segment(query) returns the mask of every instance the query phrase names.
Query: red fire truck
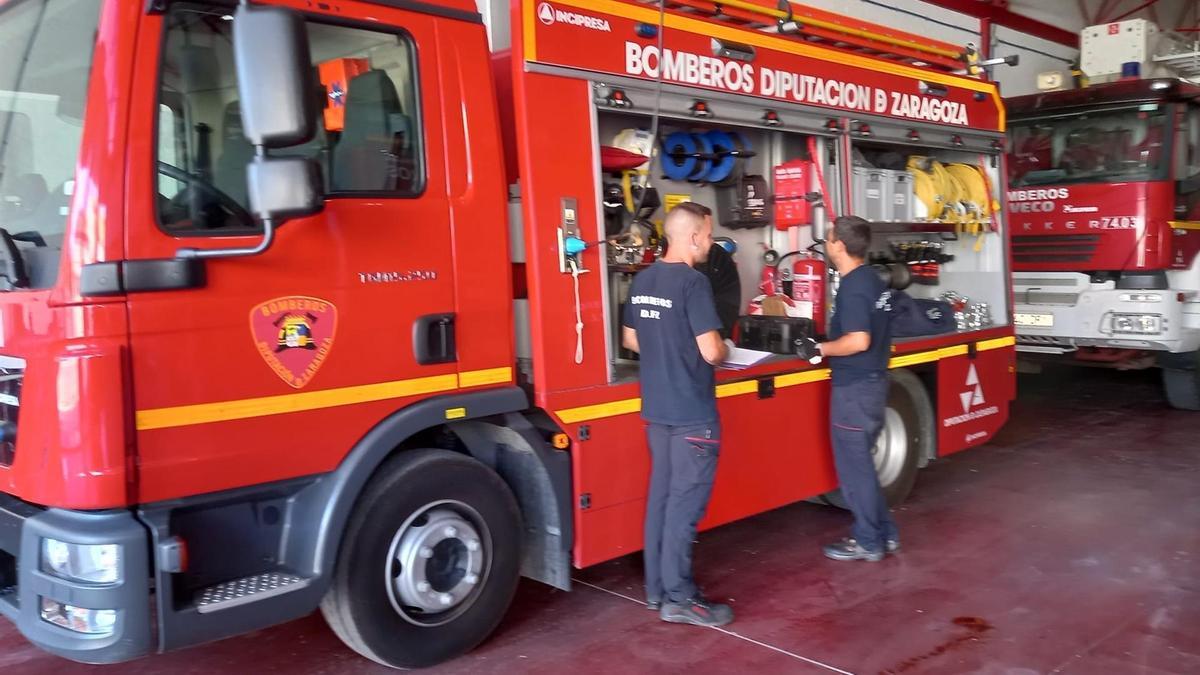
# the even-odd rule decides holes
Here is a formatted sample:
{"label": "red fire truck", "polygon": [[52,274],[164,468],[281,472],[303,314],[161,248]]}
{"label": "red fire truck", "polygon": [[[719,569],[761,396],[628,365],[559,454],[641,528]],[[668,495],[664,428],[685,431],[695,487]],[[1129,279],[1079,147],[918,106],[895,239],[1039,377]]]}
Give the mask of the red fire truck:
{"label": "red fire truck", "polygon": [[[993,83],[962,75],[966,50],[772,0],[652,4],[627,0],[520,0],[512,6],[512,50],[490,55],[484,26],[472,0],[294,0],[248,5],[178,0],[10,0],[0,3],[0,451],[0,611],[35,645],[73,660],[115,662],[239,634],[322,610],[334,631],[359,653],[390,666],[423,666],[463,654],[489,635],[506,612],[521,574],[567,590],[574,569],[639,551],[648,468],[634,360],[618,350],[617,314],[631,275],[654,259],[653,245],[605,246],[606,182],[620,186],[649,224],[652,186],[667,205],[688,198],[717,208],[717,234],[737,245],[742,309],[751,305],[772,251],[805,251],[831,216],[906,200],[902,168],[909,156],[973,166],[1001,201],[1004,110]],[[937,243],[941,262],[901,260],[925,270],[909,294],[932,299],[951,291],[991,310],[991,318],[936,337],[896,340],[886,427],[875,453],[891,500],[903,500],[925,463],[988,441],[1006,420],[1015,383],[1007,243],[1000,216],[973,235],[959,222],[908,212],[875,217],[877,258]],[[827,431],[828,370],[780,353],[743,370],[721,370],[717,390],[727,442],[705,528],[818,496],[838,501]],[[783,227],[761,212],[774,168],[785,165],[809,176]],[[623,174],[601,160],[624,139],[648,137],[650,164]],[[655,141],[677,133],[701,149],[678,151]],[[805,290],[832,297],[834,284],[812,273]],[[715,130],[734,140],[720,151],[696,138]],[[729,158],[736,167],[730,187],[712,173]]]}
{"label": "red fire truck", "polygon": [[[1154,58],[1153,27],[1142,19],[1086,28],[1081,41],[1083,67],[1097,78],[1090,86],[1009,98],[1009,204],[1013,241],[1015,312],[1019,351],[1035,359],[1066,357],[1078,363],[1126,368],[1161,366],[1167,399],[1174,408],[1200,410],[1200,212],[1200,88],[1163,69],[1174,57]],[[1139,66],[1144,76],[1115,77],[1128,64]]]}

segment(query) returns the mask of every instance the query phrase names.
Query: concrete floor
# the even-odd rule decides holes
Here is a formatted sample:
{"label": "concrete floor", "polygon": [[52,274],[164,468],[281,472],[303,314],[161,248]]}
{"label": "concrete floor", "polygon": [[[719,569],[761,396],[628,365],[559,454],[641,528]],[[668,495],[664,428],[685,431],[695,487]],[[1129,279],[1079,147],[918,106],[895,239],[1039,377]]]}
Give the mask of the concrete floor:
{"label": "concrete floor", "polygon": [[[803,503],[704,534],[696,551],[697,575],[711,596],[732,602],[738,618],[726,631],[664,624],[641,606],[639,559],[636,555],[577,573],[577,590],[568,594],[525,581],[509,614],[493,637],[476,651],[429,673],[630,673],[634,672],[887,673],[1200,673],[1200,414],[1166,410],[1155,374],[1068,370],[1023,377],[1013,421],[993,444],[934,464],[920,475],[915,493],[897,515],[906,550],[880,564],[831,562],[820,556],[819,544],[843,534],[849,515],[830,508]],[[39,673],[357,673],[390,672],[352,654],[315,615],[300,621],[211,645],[105,669],[76,665],[34,650],[7,625],[0,626],[0,671],[8,675]]]}

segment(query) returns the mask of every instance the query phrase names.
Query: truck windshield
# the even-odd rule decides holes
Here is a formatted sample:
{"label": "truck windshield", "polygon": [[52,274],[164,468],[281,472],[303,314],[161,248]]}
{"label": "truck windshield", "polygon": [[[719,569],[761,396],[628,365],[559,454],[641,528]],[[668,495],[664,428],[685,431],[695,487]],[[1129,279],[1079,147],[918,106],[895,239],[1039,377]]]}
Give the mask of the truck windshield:
{"label": "truck windshield", "polygon": [[83,113],[100,4],[97,0],[18,0],[0,4],[0,226],[18,241],[32,288],[50,287],[55,281],[66,218],[81,141]]}
{"label": "truck windshield", "polygon": [[1057,184],[1121,182],[1162,179],[1169,164],[1166,130],[1167,109],[1164,105],[1150,104],[1116,110],[1094,111],[1068,116],[1051,116],[1014,120],[1009,125],[1009,177],[1011,186]]}

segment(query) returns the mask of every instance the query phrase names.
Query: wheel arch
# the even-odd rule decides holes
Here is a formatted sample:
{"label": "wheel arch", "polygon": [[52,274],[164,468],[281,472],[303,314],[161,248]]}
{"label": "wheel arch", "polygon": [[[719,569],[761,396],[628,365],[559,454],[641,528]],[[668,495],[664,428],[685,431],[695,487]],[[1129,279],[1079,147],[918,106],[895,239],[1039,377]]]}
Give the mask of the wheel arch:
{"label": "wheel arch", "polygon": [[912,385],[919,385],[923,390],[929,401],[929,411],[931,412],[930,427],[934,432],[931,436],[927,451],[920,456],[918,468],[922,469],[938,457],[938,437],[937,433],[938,401],[938,394],[937,385],[938,381],[937,362],[910,367],[895,369],[891,371],[894,380],[898,379]]}
{"label": "wheel arch", "polygon": [[524,520],[522,575],[563,590],[570,590],[571,551],[573,546],[573,523],[570,455],[549,447],[539,430],[521,413],[508,413],[500,417],[466,421],[448,425],[445,429],[458,439],[471,455],[497,472],[514,493]]}
{"label": "wheel arch", "polygon": [[380,465],[395,452],[405,450],[410,440],[426,432],[444,427],[450,416],[464,422],[523,410],[529,405],[525,392],[516,386],[497,389],[429,398],[399,410],[382,420],[358,441],[335,470],[322,476],[291,498],[287,517],[295,532],[285,543],[285,557],[293,567],[307,572],[327,584],[337,557],[346,523],[361,493]]}

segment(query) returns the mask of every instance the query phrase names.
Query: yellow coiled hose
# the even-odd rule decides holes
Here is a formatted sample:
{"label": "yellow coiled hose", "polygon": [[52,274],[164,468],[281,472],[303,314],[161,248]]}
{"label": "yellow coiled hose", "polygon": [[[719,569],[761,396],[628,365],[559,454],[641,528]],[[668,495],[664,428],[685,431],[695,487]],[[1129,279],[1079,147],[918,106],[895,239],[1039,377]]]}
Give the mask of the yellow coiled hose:
{"label": "yellow coiled hose", "polygon": [[991,220],[995,205],[990,193],[990,187],[982,168],[971,164],[957,163],[944,164],[932,158],[921,156],[910,156],[906,167],[912,176],[915,196],[926,206],[930,220],[954,223],[957,234],[967,233],[977,237],[975,251],[981,250],[984,235]]}

